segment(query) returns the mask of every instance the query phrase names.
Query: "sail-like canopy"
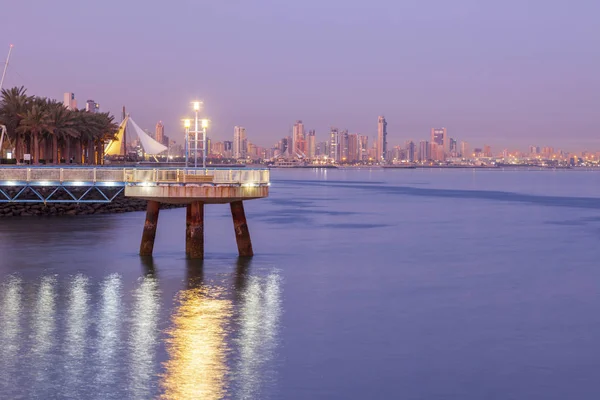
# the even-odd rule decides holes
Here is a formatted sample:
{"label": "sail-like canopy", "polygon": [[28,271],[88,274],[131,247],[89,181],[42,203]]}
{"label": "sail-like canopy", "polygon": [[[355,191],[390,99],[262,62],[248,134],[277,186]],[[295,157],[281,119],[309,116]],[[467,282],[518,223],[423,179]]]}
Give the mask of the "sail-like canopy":
{"label": "sail-like canopy", "polygon": [[124,155],[123,143],[124,139],[124,135],[127,123],[129,119],[129,116],[126,116],[124,120],[122,121],[116,134],[116,139],[110,141],[106,146],[105,151],[105,155],[112,156],[120,155]]}
{"label": "sail-like canopy", "polygon": [[167,149],[167,147],[153,139],[140,128],[128,114],[120,125],[115,140],[110,141],[105,148],[105,155],[111,156],[120,155],[125,155],[125,152],[123,148],[124,135],[128,122],[133,129],[140,140],[143,149],[146,154],[153,155],[159,154]]}
{"label": "sail-like canopy", "polygon": [[129,118],[129,122],[134,129],[140,141],[145,153],[151,155],[156,155],[168,149],[166,146],[158,142],[151,137],[147,134],[135,123],[133,119]]}

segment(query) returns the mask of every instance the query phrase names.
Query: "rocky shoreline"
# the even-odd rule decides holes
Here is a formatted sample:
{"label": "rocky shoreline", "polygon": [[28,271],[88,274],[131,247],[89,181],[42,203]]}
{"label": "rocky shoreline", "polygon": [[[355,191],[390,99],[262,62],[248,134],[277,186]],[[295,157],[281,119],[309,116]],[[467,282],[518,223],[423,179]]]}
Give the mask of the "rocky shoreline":
{"label": "rocky shoreline", "polygon": [[[65,215],[70,216],[121,213],[137,211],[145,211],[147,202],[143,200],[125,197],[121,192],[111,203],[43,203],[0,203],[0,218],[4,217],[55,216]],[[169,209],[182,207],[182,205],[161,204],[161,209]]]}

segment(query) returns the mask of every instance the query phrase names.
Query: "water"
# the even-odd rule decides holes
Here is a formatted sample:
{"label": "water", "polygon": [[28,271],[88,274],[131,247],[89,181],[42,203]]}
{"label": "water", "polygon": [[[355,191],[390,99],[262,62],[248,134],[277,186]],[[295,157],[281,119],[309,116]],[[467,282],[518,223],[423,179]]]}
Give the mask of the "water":
{"label": "water", "polygon": [[594,399],[600,398],[600,319],[599,260],[600,224],[600,172],[578,171],[381,170],[275,170],[270,198],[247,202],[246,210],[256,255],[251,261],[237,260],[232,224],[227,206],[206,206],[206,260],[202,263],[184,259],[184,210],[161,211],[153,260],[137,257],[144,214],[140,213],[83,217],[0,219],[0,398],[146,399],[150,398],[329,399],[401,398],[406,399]]}

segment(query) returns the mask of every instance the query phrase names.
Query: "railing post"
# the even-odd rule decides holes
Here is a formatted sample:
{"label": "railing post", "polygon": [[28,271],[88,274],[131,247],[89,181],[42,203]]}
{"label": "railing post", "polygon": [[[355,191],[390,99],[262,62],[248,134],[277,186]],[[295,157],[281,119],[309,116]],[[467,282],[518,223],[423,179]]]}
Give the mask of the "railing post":
{"label": "railing post", "polygon": [[60,168],[59,177],[60,183],[63,183],[64,179],[64,169],[62,168]]}
{"label": "railing post", "polygon": [[93,182],[96,183],[97,179],[97,171],[95,167],[93,170]]}
{"label": "railing post", "polygon": [[29,168],[27,168],[27,182],[30,182],[31,176],[31,169]]}

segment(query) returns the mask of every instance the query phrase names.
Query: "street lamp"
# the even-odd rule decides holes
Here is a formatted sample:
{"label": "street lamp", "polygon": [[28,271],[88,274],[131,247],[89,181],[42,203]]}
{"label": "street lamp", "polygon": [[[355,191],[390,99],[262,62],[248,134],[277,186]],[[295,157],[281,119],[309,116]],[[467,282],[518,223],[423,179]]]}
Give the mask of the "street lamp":
{"label": "street lamp", "polygon": [[186,168],[188,167],[188,163],[189,143],[189,131],[191,124],[191,123],[190,119],[186,119],[184,120],[185,134],[185,164]]}
{"label": "street lamp", "polygon": [[200,109],[201,105],[201,102],[197,101],[195,101],[191,104],[193,104],[193,109],[195,113],[195,130],[194,128],[195,137],[194,158],[195,158],[194,167],[197,168],[197,160],[198,142],[199,124],[198,113]]}
{"label": "street lamp", "polygon": [[206,167],[207,149],[206,131],[209,122],[208,119],[204,119],[200,122],[202,123],[203,135],[203,169],[207,168]]}

